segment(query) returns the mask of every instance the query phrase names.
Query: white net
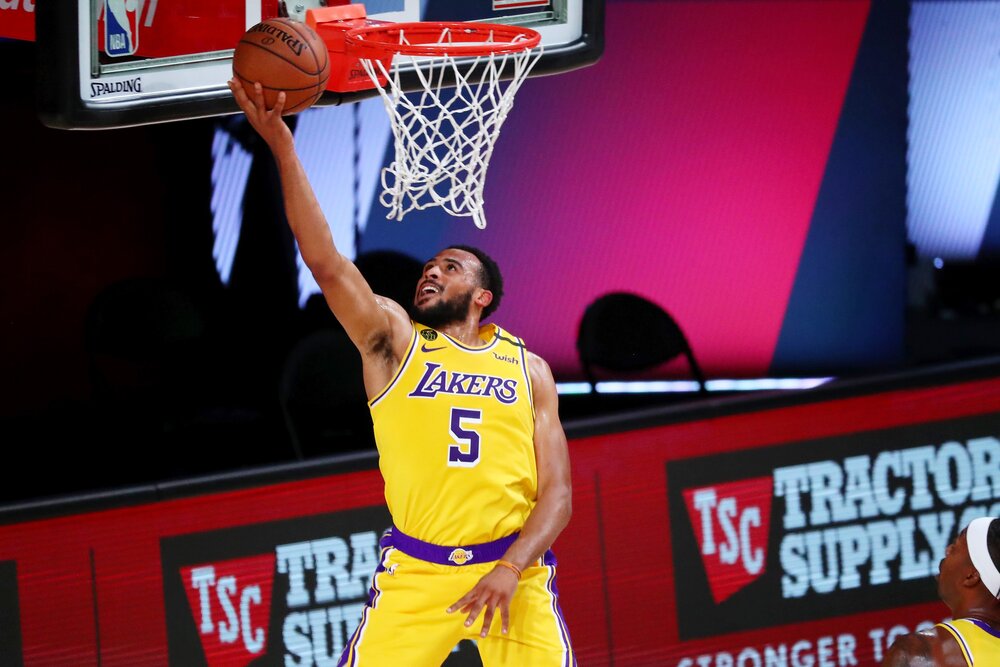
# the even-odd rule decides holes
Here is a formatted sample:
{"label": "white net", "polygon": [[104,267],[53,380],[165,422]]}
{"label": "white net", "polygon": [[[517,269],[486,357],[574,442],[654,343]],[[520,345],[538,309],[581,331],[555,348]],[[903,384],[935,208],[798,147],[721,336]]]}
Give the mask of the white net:
{"label": "white net", "polygon": [[[455,43],[457,53],[431,57],[396,54],[389,72],[381,61],[362,58],[361,63],[375,84],[389,115],[394,137],[395,153],[393,162],[382,170],[382,204],[389,209],[388,219],[402,220],[407,212],[438,206],[454,216],[471,217],[478,228],[485,228],[484,201],[485,176],[500,129],[512,107],[515,94],[541,55],[541,48],[463,58],[458,38],[444,29],[439,42]],[[423,91],[403,93],[400,83],[400,71],[416,71]],[[379,84],[379,74],[388,82],[384,87]]]}

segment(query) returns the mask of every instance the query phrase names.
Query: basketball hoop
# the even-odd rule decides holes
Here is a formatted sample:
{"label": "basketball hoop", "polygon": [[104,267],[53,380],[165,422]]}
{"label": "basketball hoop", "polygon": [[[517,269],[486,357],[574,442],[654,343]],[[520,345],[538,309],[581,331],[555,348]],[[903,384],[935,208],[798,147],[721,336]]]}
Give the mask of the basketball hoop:
{"label": "basketball hoop", "polygon": [[[484,201],[485,174],[501,127],[513,105],[514,96],[541,55],[539,32],[524,27],[484,23],[419,22],[386,24],[349,30],[345,37],[346,50],[355,55],[383,100],[394,133],[395,160],[383,170],[381,202],[389,209],[388,219],[402,220],[407,212],[438,206],[454,216],[471,217],[478,228],[485,228]],[[422,89],[406,94],[400,81],[400,72],[415,72]]]}

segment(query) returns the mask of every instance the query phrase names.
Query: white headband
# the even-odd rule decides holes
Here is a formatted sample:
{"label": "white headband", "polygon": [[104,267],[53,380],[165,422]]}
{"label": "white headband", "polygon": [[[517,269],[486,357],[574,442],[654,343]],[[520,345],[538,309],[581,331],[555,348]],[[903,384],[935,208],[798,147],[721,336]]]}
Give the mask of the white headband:
{"label": "white headband", "polygon": [[990,556],[987,539],[989,528],[995,517],[982,517],[971,521],[966,532],[968,550],[972,562],[979,574],[981,580],[995,598],[1000,598],[1000,572]]}

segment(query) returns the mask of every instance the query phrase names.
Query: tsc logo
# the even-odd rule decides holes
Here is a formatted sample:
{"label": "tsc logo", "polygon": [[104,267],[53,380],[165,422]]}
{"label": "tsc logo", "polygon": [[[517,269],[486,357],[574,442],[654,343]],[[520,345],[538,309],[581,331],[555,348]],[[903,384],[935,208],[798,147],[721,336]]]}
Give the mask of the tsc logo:
{"label": "tsc logo", "polygon": [[208,666],[229,665],[243,666],[266,651],[270,612],[275,555],[271,553],[215,563],[181,568],[182,580],[187,583],[187,594],[192,613],[197,623],[199,635]]}
{"label": "tsc logo", "polygon": [[714,601],[719,604],[760,577],[765,570],[773,484],[770,477],[759,477],[740,481],[716,484],[712,486],[685,490],[683,494],[689,517],[694,530]]}

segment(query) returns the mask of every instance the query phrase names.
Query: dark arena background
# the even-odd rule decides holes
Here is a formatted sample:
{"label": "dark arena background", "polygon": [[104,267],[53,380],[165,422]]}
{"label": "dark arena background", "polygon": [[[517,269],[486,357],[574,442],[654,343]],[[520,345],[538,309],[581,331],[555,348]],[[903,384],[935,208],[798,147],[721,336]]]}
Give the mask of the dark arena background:
{"label": "dark arena background", "polygon": [[[500,262],[508,290],[496,319],[552,366],[572,462],[574,518],[556,542],[561,602],[580,666],[823,667],[877,666],[896,636],[946,619],[934,579],[946,546],[970,519],[1000,511],[1000,3],[856,0],[742,1],[609,0],[590,4],[601,29],[601,57],[584,67],[529,79],[520,90],[489,167],[486,230],[431,209],[388,221],[377,191],[379,169],[392,157],[388,125],[379,99],[343,100],[288,118],[337,242],[378,292],[407,303],[423,261],[448,243],[481,245]],[[286,226],[274,165],[234,107],[202,117],[100,129],[56,129],[43,109],[58,88],[34,22],[48,20],[32,0],[0,1],[0,50],[7,66],[0,113],[3,130],[0,356],[0,666],[333,666],[368,594],[380,534],[389,524],[357,354],[323,302]],[[601,298],[621,291],[653,306],[619,302],[604,335],[584,331]],[[462,642],[445,664],[479,665],[474,648]],[[633,364],[615,369],[607,335],[629,349]],[[448,14],[457,6],[428,0],[420,11]],[[392,11],[397,0],[383,0],[369,11]],[[132,8],[147,19],[155,1]]]}

